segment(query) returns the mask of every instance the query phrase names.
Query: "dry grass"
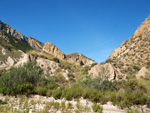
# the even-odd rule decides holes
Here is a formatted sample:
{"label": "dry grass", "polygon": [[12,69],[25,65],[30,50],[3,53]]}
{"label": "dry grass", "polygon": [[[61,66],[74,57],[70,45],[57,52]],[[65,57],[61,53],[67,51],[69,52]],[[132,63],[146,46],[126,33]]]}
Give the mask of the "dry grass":
{"label": "dry grass", "polygon": [[53,60],[53,58],[56,58],[54,56],[45,52],[40,52],[36,50],[31,50],[27,52],[28,54],[33,55],[39,57],[41,57],[47,59]]}

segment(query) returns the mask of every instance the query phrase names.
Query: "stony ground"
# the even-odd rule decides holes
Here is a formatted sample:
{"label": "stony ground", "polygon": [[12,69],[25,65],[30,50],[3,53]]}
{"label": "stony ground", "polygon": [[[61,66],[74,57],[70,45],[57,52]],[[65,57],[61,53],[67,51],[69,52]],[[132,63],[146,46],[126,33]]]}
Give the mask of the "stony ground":
{"label": "stony ground", "polygon": [[[0,99],[4,101],[5,102],[1,105],[0,106],[0,112],[3,113],[94,113],[94,112],[92,108],[93,103],[89,101],[82,98],[81,98],[78,100],[66,101],[68,100],[63,99],[59,100],[61,99],[56,100],[52,97],[48,97],[36,95],[28,97],[24,96],[18,96],[17,98],[13,96],[6,96],[0,95]],[[113,106],[110,101],[106,104],[101,106],[103,109],[103,113],[125,113],[129,111],[130,110],[124,109],[125,110],[120,109],[116,106]],[[150,113],[150,110],[142,107],[142,108],[138,110],[140,112],[137,112],[138,113]],[[134,112],[132,113],[137,113],[136,112],[136,110],[134,108]],[[142,109],[144,108],[144,111],[142,112]]]}

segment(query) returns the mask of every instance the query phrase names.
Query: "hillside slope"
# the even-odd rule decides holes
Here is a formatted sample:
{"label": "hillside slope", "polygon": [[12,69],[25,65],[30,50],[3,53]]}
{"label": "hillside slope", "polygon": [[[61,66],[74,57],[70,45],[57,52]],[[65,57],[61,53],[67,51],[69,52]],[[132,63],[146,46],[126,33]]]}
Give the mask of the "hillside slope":
{"label": "hillside slope", "polygon": [[133,36],[126,41],[123,41],[121,45],[112,52],[109,57],[109,61],[114,63],[120,68],[122,72],[128,74],[129,76],[136,75],[138,79],[140,75],[141,76],[149,76],[150,74],[149,70],[149,66],[148,66],[150,62],[150,15],[138,28],[133,35]]}
{"label": "hillside slope", "polygon": [[17,31],[13,28],[8,25],[3,23],[3,22],[0,21],[0,70],[2,70],[8,67],[13,66],[17,61],[18,63],[19,59],[23,57],[24,53],[25,53],[30,50],[37,49],[35,50],[41,51],[43,46],[43,43],[40,42],[35,39],[30,37],[26,37],[21,34],[21,33]]}
{"label": "hillside slope", "polygon": [[110,54],[109,59],[114,59],[125,64],[134,64],[143,65],[147,63],[149,60],[150,62],[150,17],[148,17],[141,25],[136,31],[131,38],[130,37],[127,41],[123,41],[120,47],[117,48]]}
{"label": "hillside slope", "polygon": [[21,34],[21,33],[17,31],[13,28],[8,25],[3,23],[3,22],[0,21],[0,32],[2,32],[8,35],[15,37],[15,38],[20,40],[26,43],[32,47],[33,48],[37,50],[41,51],[43,46],[43,43],[42,43],[35,39],[30,37],[26,37]]}

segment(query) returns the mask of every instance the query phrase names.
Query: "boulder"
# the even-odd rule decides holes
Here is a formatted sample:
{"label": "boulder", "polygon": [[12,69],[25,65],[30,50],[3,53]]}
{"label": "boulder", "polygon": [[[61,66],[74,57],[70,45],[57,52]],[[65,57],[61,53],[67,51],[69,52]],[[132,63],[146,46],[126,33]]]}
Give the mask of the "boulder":
{"label": "boulder", "polygon": [[106,63],[104,64],[98,64],[93,67],[89,70],[89,74],[93,75],[91,76],[93,77],[102,76],[102,77],[106,76],[110,78],[107,79],[112,80],[117,80],[118,78],[118,76],[123,76],[121,77],[125,78],[125,75],[121,73],[119,69],[114,67],[111,63]]}
{"label": "boulder", "polygon": [[142,67],[138,73],[136,75],[137,80],[138,79],[142,77],[150,76],[150,70],[145,67]]}

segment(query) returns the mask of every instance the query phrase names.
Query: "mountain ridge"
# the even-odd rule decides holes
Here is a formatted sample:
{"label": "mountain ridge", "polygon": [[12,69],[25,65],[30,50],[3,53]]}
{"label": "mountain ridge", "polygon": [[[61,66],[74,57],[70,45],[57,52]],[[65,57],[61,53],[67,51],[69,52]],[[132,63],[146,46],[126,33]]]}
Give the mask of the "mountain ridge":
{"label": "mountain ridge", "polygon": [[[7,66],[9,59],[8,61],[8,57],[10,60],[10,57],[12,62],[13,61],[12,65],[19,60],[22,56],[23,55],[28,51],[34,49],[40,52],[41,55],[43,52],[46,52],[54,56],[55,57],[59,58],[61,60],[65,60],[66,62],[75,63],[77,65],[92,65],[90,64],[95,63],[95,61],[90,59],[85,56],[78,53],[78,56],[77,54],[75,59],[75,57],[65,57],[68,55],[66,55],[53,44],[49,42],[48,42],[44,44],[36,39],[31,37],[27,37],[21,34],[21,32],[16,31],[14,28],[6,24],[1,21],[0,22],[0,34],[1,44],[1,48],[0,50],[3,51],[5,50],[7,54],[4,55],[2,51],[2,54],[0,56],[2,57],[6,56],[5,57],[1,62],[1,63],[6,66],[1,66],[3,67]],[[13,53],[17,50],[17,55],[18,54],[21,54],[17,57],[17,61]],[[12,55],[13,57],[12,59],[11,57]],[[18,50],[22,50],[20,51],[18,51]],[[52,51],[49,51],[50,50]]]}

